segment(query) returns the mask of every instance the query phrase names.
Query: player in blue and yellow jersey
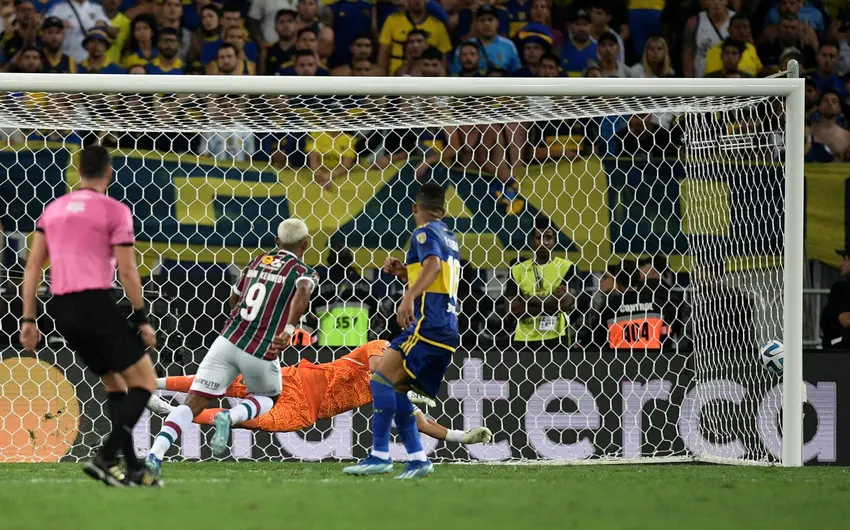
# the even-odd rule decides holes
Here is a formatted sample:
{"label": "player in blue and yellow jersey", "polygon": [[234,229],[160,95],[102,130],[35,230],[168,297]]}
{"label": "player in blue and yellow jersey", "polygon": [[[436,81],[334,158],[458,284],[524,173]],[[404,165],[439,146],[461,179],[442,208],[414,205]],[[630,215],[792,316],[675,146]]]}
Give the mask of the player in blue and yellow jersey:
{"label": "player in blue and yellow jersey", "polygon": [[179,30],[172,28],[162,28],[158,36],[157,45],[159,51],[158,55],[145,65],[146,73],[150,74],[167,75],[182,75],[184,72],[184,62],[177,56],[180,50],[180,35]]}
{"label": "player in blue and yellow jersey", "polygon": [[442,221],[445,211],[445,189],[434,183],[426,183],[418,190],[413,207],[413,214],[417,227],[414,231],[404,265],[395,258],[388,258],[384,265],[385,271],[408,281],[408,288],[398,307],[397,318],[403,331],[394,338],[371,378],[370,386],[373,398],[373,413],[372,420],[373,448],[366,459],[344,469],[344,473],[352,475],[370,475],[388,473],[393,469],[389,448],[390,431],[394,420],[410,460],[399,478],[405,479],[428,476],[434,469],[424,453],[416,426],[413,406],[407,396],[408,387],[431,397],[436,397],[452,355],[459,343],[457,312],[457,293],[461,270],[458,240]]}

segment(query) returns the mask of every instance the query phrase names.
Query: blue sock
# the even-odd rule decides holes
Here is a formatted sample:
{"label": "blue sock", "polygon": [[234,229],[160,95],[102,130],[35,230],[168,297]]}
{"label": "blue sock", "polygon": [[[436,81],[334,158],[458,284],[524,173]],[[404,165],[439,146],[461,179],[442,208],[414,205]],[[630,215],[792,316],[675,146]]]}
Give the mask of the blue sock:
{"label": "blue sock", "polygon": [[413,406],[408,397],[406,392],[396,392],[395,398],[396,402],[395,422],[400,437],[411,460],[425,461],[426,457],[424,453],[416,423],[416,419]]}
{"label": "blue sock", "polygon": [[396,394],[394,386],[381,372],[375,372],[370,381],[370,386],[373,398],[373,411],[372,422],[373,448],[370,455],[384,459],[389,459],[389,444],[393,418],[396,412]]}

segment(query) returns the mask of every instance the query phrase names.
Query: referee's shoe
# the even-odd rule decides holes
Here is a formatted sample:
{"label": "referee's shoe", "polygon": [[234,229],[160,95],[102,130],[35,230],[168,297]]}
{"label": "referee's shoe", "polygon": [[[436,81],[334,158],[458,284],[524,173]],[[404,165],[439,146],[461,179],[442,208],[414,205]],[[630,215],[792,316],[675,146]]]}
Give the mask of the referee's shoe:
{"label": "referee's shoe", "polygon": [[162,487],[163,484],[161,479],[155,478],[153,474],[145,467],[127,471],[124,485],[131,487]]}
{"label": "referee's shoe", "polygon": [[83,468],[84,472],[94,479],[102,481],[108,486],[121,487],[125,487],[126,476],[124,472],[117,462],[109,463],[103,460],[99,455],[94,457],[89,461],[85,463]]}

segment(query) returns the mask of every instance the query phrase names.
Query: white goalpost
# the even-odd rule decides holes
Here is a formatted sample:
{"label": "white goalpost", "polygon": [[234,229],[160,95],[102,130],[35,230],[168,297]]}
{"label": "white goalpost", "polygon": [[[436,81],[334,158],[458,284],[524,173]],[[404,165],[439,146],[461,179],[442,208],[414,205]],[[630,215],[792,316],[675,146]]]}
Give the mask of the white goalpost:
{"label": "white goalpost", "polygon": [[[495,433],[492,444],[464,447],[429,439],[424,445],[434,458],[452,462],[607,463],[697,461],[751,465],[801,466],[804,462],[802,349],[804,85],[792,60],[788,76],[763,79],[437,78],[176,76],[0,74],[0,212],[7,243],[2,256],[7,314],[15,314],[27,241],[46,202],[77,187],[76,155],[82,146],[95,141],[113,148],[115,174],[109,193],[133,208],[144,287],[164,345],[155,360],[162,375],[191,375],[222,324],[229,284],[251,257],[272,246],[271,229],[284,217],[304,218],[314,239],[305,259],[323,270],[323,284],[304,324],[317,343],[285,353],[282,363],[331,362],[368,340],[392,335],[394,304],[403,287],[378,272],[386,256],[402,257],[409,241],[411,197],[425,179],[435,180],[447,189],[446,224],[461,236],[465,288],[460,304],[462,341],[431,416],[453,430],[487,426]],[[85,459],[108,430],[101,388],[79,365],[43,315],[38,324],[47,340],[33,356],[20,350],[13,327],[4,327],[0,363],[0,462]],[[517,330],[532,320],[512,312],[511,298],[524,296],[510,268],[533,255],[529,240],[543,220],[555,230],[554,252],[575,265],[565,284],[571,301],[554,316],[564,327],[559,343],[518,340]],[[235,430],[233,459],[349,459],[363,456],[371,444],[366,413],[354,409],[288,434]],[[169,456],[211,460],[205,427],[195,426]],[[785,343],[784,371],[780,379],[760,365],[757,348],[772,338]],[[162,419],[147,414],[135,428],[137,449],[146,450]],[[626,311],[642,315],[632,338]],[[649,337],[646,324],[658,321],[658,338]],[[180,401],[186,395],[167,391],[162,396]],[[539,277],[536,296],[546,297]]]}

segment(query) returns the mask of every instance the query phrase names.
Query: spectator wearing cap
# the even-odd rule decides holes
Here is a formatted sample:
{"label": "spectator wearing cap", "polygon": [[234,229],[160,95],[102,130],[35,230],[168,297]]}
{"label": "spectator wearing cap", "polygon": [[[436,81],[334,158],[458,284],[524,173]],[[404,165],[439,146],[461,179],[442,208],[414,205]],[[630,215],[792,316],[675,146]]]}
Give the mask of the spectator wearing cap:
{"label": "spectator wearing cap", "polygon": [[560,50],[561,70],[571,77],[579,77],[586,68],[592,63],[597,63],[597,43],[590,37],[591,25],[591,19],[589,14],[585,9],[580,9],[576,13],[569,25],[569,34],[562,45]]}
{"label": "spectator wearing cap", "polygon": [[[745,14],[738,13],[730,19],[729,30],[729,39],[743,43],[744,47],[737,68],[747,77],[756,77],[763,71],[763,66],[753,41],[750,21]],[[706,73],[712,73],[724,68],[721,57],[726,41],[712,47],[706,54]]]}
{"label": "spectator wearing cap", "polygon": [[675,75],[671,59],[667,42],[663,37],[656,36],[649,38],[646,42],[640,62],[632,66],[632,77],[645,78],[661,78]]}
{"label": "spectator wearing cap", "polygon": [[105,30],[98,28],[94,28],[88,32],[82,44],[89,55],[79,64],[78,70],[83,73],[118,74],[122,74],[127,71],[119,65],[109,60],[106,52],[110,44],[109,38]]}
{"label": "spectator wearing cap", "polygon": [[613,13],[610,5],[603,2],[590,8],[590,14],[592,27],[591,32],[591,36],[598,42],[602,35],[609,33],[615,36],[620,49],[617,60],[625,64],[625,49],[623,40],[619,34],[610,27],[610,23],[613,18]]}
{"label": "spectator wearing cap", "polygon": [[[478,44],[480,55],[480,70],[486,71],[492,68],[500,68],[509,73],[519,70],[521,65],[515,44],[510,39],[498,35],[498,22],[493,5],[483,4],[476,13],[475,26],[477,36],[469,40]],[[459,49],[457,49],[450,64],[449,70],[451,74],[459,73],[461,69],[459,62]]]}
{"label": "spectator wearing cap", "polygon": [[784,13],[777,24],[764,29],[759,39],[757,49],[758,55],[764,66],[764,74],[772,74],[778,72],[782,54],[786,49],[795,48],[801,52],[804,58],[801,66],[805,69],[813,68],[815,64],[817,41],[812,42],[813,35],[809,38],[801,34],[801,30],[812,30],[801,23],[795,13]]}
{"label": "spectator wearing cap", "polygon": [[378,64],[382,72],[392,75],[401,67],[404,61],[404,46],[406,42],[408,33],[414,29],[424,30],[427,34],[427,43],[445,55],[453,49],[445,24],[431,15],[426,10],[426,0],[405,0],[404,11],[395,13],[388,17],[381,30],[379,42],[380,48]]}
{"label": "spectator wearing cap", "polygon": [[457,48],[459,70],[450,75],[457,77],[485,77],[488,71],[480,69],[480,63],[481,57],[478,43],[472,40],[468,40],[461,43]]}
{"label": "spectator wearing cap", "polygon": [[[372,39],[370,33],[364,33],[353,40],[349,46],[349,62],[338,66],[330,71],[330,75],[339,76],[352,76],[358,65],[364,67],[361,63],[365,62],[371,64],[371,60],[374,54],[374,48]],[[361,75],[378,75],[378,70],[376,64],[374,69],[367,73],[361,73]]]}
{"label": "spectator wearing cap", "polygon": [[[296,0],[252,0],[246,23],[246,26],[249,31],[251,37],[259,46],[261,51],[272,46],[279,38],[278,21],[282,12],[295,12],[295,8],[297,4]],[[294,38],[294,29],[291,34]],[[276,68],[270,72],[276,71]]]}
{"label": "spectator wearing cap", "polygon": [[706,59],[708,51],[714,46],[722,42],[729,37],[729,25],[735,12],[728,8],[725,0],[708,0],[703,4],[707,7],[688,20],[684,32],[682,42],[682,66],[685,77],[703,77],[706,72]]}
{"label": "spectator wearing cap", "polygon": [[322,63],[326,63],[333,52],[335,36],[332,28],[322,23],[318,18],[318,12],[320,4],[318,0],[298,0],[296,9],[299,15],[298,24],[299,28],[310,28],[315,31],[318,41],[318,50],[319,58]]}
{"label": "spectator wearing cap", "polygon": [[611,33],[604,33],[597,42],[597,55],[600,69],[604,77],[629,78],[634,76],[631,69],[616,58],[620,55],[620,49],[618,41],[615,35]]}
{"label": "spectator wearing cap", "polygon": [[551,0],[531,0],[530,23],[539,24],[547,28],[551,36],[553,45],[560,45],[564,39],[564,33],[552,26],[552,5]]}
{"label": "spectator wearing cap", "polygon": [[829,90],[833,90],[839,93],[842,101],[847,93],[844,86],[844,82],[838,74],[839,54],[838,45],[833,41],[828,41],[820,45],[816,59],[816,68],[811,76],[820,91],[823,93]]}
{"label": "spectator wearing cap", "polygon": [[[460,8],[456,14],[452,16],[449,23],[447,23],[447,27],[451,28],[451,34],[453,41],[464,41],[475,36],[474,27],[474,20],[477,9],[484,3],[493,3],[492,0],[488,2],[485,0],[459,0],[459,4]],[[508,12],[504,3],[495,3],[496,13],[499,23],[499,28],[498,33],[503,36],[508,36],[510,33],[510,21]]]}
{"label": "spectator wearing cap", "polygon": [[89,40],[91,30],[96,28],[100,30],[108,43],[110,38],[107,32],[109,25],[109,20],[101,5],[90,0],[69,0],[54,4],[47,12],[46,17],[56,17],[62,20],[66,28],[66,36],[64,43],[63,51],[77,62],[81,62],[88,59],[89,54],[84,43]]}
{"label": "spectator wearing cap", "polygon": [[158,52],[156,45],[158,40],[158,27],[155,18],[151,15],[140,15],[131,20],[130,31],[130,35],[120,64],[126,69],[135,65],[144,65],[157,56]]}
{"label": "spectator wearing cap", "polygon": [[842,97],[837,91],[828,90],[823,92],[820,103],[818,107],[817,118],[812,124],[812,141],[824,144],[830,154],[834,156],[837,161],[847,160],[850,156],[850,131],[841,127],[837,121],[841,114],[842,108]]}
{"label": "spectator wearing cap", "polygon": [[162,0],[162,5],[158,20],[160,31],[167,28],[175,31],[180,45],[177,56],[185,63],[192,43],[192,37],[190,32],[182,27],[182,18],[184,9],[182,0]]}
{"label": "spectator wearing cap", "polygon": [[[372,3],[366,0],[343,0],[332,3],[329,7],[331,20],[330,24],[334,33],[334,49],[330,59],[330,64],[336,66],[349,64],[353,62],[352,45],[366,34],[370,37],[370,48],[373,48],[371,35],[372,23]],[[370,61],[374,58],[370,55],[366,59]]]}
{"label": "spectator wearing cap", "polygon": [[517,34],[517,38],[521,52],[522,67],[512,74],[516,77],[536,77],[539,64],[543,55],[550,52],[553,41],[549,28],[540,23],[533,23],[526,26]]}
{"label": "spectator wearing cap", "polygon": [[109,20],[109,26],[107,33],[111,40],[111,45],[107,53],[110,60],[115,63],[120,63],[125,47],[130,36],[130,32],[131,18],[121,11],[121,0],[103,0],[103,6],[105,14]]}
{"label": "spectator wearing cap", "polygon": [[429,47],[427,41],[428,35],[424,30],[414,29],[408,33],[404,49],[404,63],[395,72],[394,76],[419,76],[419,65],[421,58],[423,52]]}
{"label": "spectator wearing cap", "polygon": [[55,17],[48,17],[43,21],[41,33],[42,51],[44,58],[43,68],[46,73],[77,73],[77,66],[73,59],[62,52],[62,48],[65,35],[65,27],[63,21]]}
{"label": "spectator wearing cap", "polygon": [[724,78],[728,73],[737,72],[741,74],[741,77],[751,77],[753,76],[742,71],[738,66],[741,61],[742,56],[746,48],[744,42],[729,38],[724,41],[722,46],[721,61],[721,69],[707,73],[705,77],[710,78]]}
{"label": "spectator wearing cap", "polygon": [[40,50],[36,47],[32,45],[26,45],[16,53],[15,57],[4,66],[4,71],[15,73],[43,73],[43,56]]}
{"label": "spectator wearing cap", "polygon": [[185,65],[178,55],[181,47],[178,30],[173,28],[162,28],[159,33],[158,37],[157,46],[159,51],[158,56],[154,58],[145,65],[144,64],[146,73],[160,75],[164,74],[173,75],[182,75],[185,69]]}
{"label": "spectator wearing cap", "polygon": [[820,325],[824,349],[837,349],[850,350],[850,249],[844,248],[835,251],[841,258],[839,267],[841,278],[832,285],[827,302],[821,314]]}
{"label": "spectator wearing cap", "polygon": [[275,29],[278,39],[270,44],[261,52],[260,73],[264,75],[273,75],[280,69],[282,65],[291,61],[296,50],[297,28],[297,12],[291,9],[282,9],[277,12],[275,23]]}

